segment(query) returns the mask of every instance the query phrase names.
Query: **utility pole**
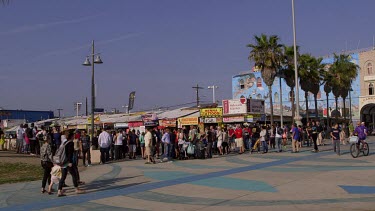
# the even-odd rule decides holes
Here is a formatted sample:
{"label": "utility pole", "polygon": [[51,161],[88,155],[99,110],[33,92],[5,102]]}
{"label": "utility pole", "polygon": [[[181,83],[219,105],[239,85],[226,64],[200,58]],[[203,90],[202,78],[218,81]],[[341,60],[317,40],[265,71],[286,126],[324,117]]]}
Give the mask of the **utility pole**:
{"label": "utility pole", "polygon": [[86,118],[88,115],[88,99],[86,96],[85,110]]}
{"label": "utility pole", "polygon": [[213,91],[213,103],[216,103],[215,90],[216,89],[219,87],[214,85],[212,86],[208,86],[208,89],[212,89]]}
{"label": "utility pole", "polygon": [[60,111],[64,110],[60,108],[58,110],[57,108],[59,119],[61,116],[61,115]]}
{"label": "utility pole", "polygon": [[196,89],[196,97],[197,107],[199,107],[199,89],[205,89],[203,87],[199,87],[198,83],[195,87],[193,87],[191,88]]}

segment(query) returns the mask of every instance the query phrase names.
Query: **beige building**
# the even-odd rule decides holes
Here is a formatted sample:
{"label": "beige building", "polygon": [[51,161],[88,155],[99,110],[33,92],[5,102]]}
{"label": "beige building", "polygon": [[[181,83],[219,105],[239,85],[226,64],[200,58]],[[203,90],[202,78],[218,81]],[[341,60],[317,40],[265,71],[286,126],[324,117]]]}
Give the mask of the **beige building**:
{"label": "beige building", "polygon": [[368,123],[365,125],[371,126],[375,125],[375,92],[374,88],[375,82],[375,51],[373,48],[372,50],[364,51],[359,53],[359,63],[360,69],[359,73],[360,85],[359,108],[361,121]]}

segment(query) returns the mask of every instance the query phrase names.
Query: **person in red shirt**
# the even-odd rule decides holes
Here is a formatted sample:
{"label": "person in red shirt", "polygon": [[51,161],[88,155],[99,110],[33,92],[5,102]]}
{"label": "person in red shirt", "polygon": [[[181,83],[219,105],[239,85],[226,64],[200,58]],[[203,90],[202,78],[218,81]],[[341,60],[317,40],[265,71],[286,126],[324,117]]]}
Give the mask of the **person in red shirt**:
{"label": "person in red shirt", "polygon": [[234,131],[236,147],[239,148],[239,154],[240,154],[244,153],[244,149],[243,136],[243,131],[240,125],[237,125],[237,127],[235,131]]}
{"label": "person in red shirt", "polygon": [[231,151],[235,149],[235,143],[234,139],[235,140],[234,132],[235,130],[231,127],[233,126],[230,126],[228,131],[229,139],[229,146],[230,146],[229,148]]}

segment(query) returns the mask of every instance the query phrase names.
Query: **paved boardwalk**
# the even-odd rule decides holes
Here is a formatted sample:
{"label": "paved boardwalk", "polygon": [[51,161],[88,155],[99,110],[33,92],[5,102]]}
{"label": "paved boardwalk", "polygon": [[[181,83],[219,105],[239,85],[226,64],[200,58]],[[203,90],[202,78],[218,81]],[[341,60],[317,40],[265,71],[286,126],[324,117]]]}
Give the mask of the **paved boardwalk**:
{"label": "paved boardwalk", "polygon": [[[228,210],[273,210],[277,209],[284,210],[373,210],[375,206],[375,161],[370,150],[370,156],[353,159],[348,152],[349,146],[342,146],[343,155],[338,156],[331,151],[331,146],[322,147],[323,151],[318,153],[311,153],[309,148],[302,148],[302,152],[296,154],[288,152],[280,153],[230,155],[207,160],[193,160],[169,162],[152,165],[145,165],[143,160],[127,161],[89,167],[80,176],[88,183],[83,187],[88,193],[81,195],[75,195],[72,188],[67,189],[67,197],[59,198],[55,195],[40,195],[40,181],[4,185],[0,185],[0,210],[61,210],[65,209],[82,210],[96,209],[101,210]],[[67,184],[71,186],[71,179],[68,175]],[[375,147],[370,144],[370,149]],[[375,140],[371,138],[371,143]]]}

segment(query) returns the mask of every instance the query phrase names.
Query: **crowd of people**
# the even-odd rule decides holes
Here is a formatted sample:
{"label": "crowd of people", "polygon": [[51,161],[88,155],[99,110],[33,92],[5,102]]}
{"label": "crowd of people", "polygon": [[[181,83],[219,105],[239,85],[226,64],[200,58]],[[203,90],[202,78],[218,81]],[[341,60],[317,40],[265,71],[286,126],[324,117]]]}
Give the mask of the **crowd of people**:
{"label": "crowd of people", "polygon": [[[81,181],[78,169],[79,158],[84,166],[91,166],[91,158],[90,149],[100,150],[100,163],[105,164],[113,160],[144,158],[146,165],[158,162],[168,162],[174,159],[184,160],[193,158],[202,159],[212,158],[214,154],[220,156],[232,153],[242,154],[246,151],[253,153],[268,153],[270,149],[277,153],[287,151],[287,146],[291,141],[292,153],[298,153],[302,147],[313,147],[312,152],[319,152],[318,146],[324,145],[324,138],[331,139],[334,151],[340,156],[340,144],[347,144],[347,136],[357,134],[359,141],[365,141],[367,134],[367,129],[363,123],[354,128],[352,124],[348,126],[335,124],[330,128],[321,125],[319,121],[311,121],[303,126],[294,124],[289,128],[286,124],[282,127],[278,125],[263,125],[259,124],[245,125],[210,126],[201,131],[197,126],[184,127],[180,129],[174,128],[168,128],[146,127],[145,131],[122,129],[115,130],[105,127],[100,131],[96,131],[92,141],[85,130],[72,130],[60,131],[58,126],[47,131],[43,126],[39,129],[32,124],[21,125],[17,132],[16,153],[27,153],[31,155],[40,156],[41,165],[44,170],[41,192],[52,194],[54,184],[58,185],[57,196],[65,196],[64,191],[66,176],[70,173],[77,194],[85,192],[78,187],[85,183]],[[45,190],[48,182],[48,190]]]}

